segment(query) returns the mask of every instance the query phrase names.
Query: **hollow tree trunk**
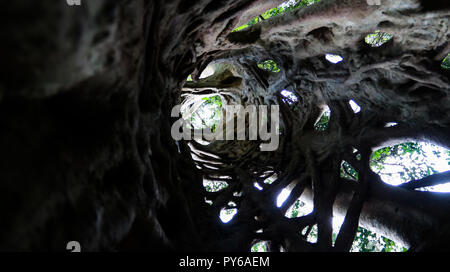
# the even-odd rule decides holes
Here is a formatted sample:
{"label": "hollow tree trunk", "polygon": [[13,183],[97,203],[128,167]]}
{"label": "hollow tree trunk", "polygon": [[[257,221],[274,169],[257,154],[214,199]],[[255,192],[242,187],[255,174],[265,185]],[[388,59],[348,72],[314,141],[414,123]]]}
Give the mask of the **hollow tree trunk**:
{"label": "hollow tree trunk", "polygon": [[[67,241],[78,240],[84,251],[145,249],[150,250],[204,250],[247,251],[252,242],[265,239],[273,241],[275,251],[287,236],[295,250],[331,250],[330,216],[335,201],[335,210],[340,213],[350,200],[347,185],[337,184],[338,165],[351,151],[352,146],[359,145],[361,150],[381,144],[391,139],[424,137],[448,146],[450,127],[450,87],[447,72],[441,70],[438,57],[448,53],[448,13],[448,1],[387,1],[379,7],[368,6],[366,0],[326,1],[261,23],[241,32],[229,33],[239,23],[258,15],[281,1],[226,0],[174,1],[82,1],[81,7],[68,7],[65,1],[30,1],[19,0],[6,3],[7,23],[1,25],[5,38],[2,60],[0,92],[0,215],[0,250],[65,250]],[[255,143],[218,143],[207,152],[217,153],[221,171],[214,171],[192,159],[192,151],[185,142],[176,143],[170,136],[171,108],[180,102],[182,87],[189,73],[195,77],[213,60],[231,62],[243,71],[242,80],[212,87],[225,88],[241,86],[240,102],[249,101],[256,104],[282,104],[283,137],[280,150],[270,154],[259,152]],[[446,231],[449,202],[445,196],[388,187],[369,177],[357,192],[368,196],[360,214],[349,219],[354,223],[358,216],[363,224],[421,250],[437,248],[450,240]],[[289,220],[273,205],[277,193],[294,180],[299,180],[295,193],[308,195],[307,183],[313,183],[319,215]],[[393,33],[396,39],[381,50],[372,50],[362,42],[363,36],[379,28]],[[232,178],[228,189],[218,193],[206,193],[202,185],[202,177],[222,175]],[[327,103],[332,111],[329,132],[314,132],[314,124],[320,107]],[[235,221],[226,226],[220,223],[217,212],[231,200],[238,202],[239,213]],[[319,225],[319,245],[309,245],[298,235],[298,231],[315,223]],[[284,88],[293,89],[300,100],[297,108],[281,103],[279,91]],[[267,172],[280,174],[278,179],[257,193],[252,186],[255,180],[261,181]],[[279,74],[259,70],[256,64],[269,58],[276,60],[282,70]],[[329,52],[338,52],[346,60],[339,65],[331,66],[322,56]],[[349,99],[356,99],[362,107],[361,114],[355,115],[345,105]],[[398,128],[386,129],[383,124],[394,121],[399,123]],[[214,199],[212,207],[205,203],[204,197]],[[356,198],[355,211],[363,203]],[[349,224],[349,234],[354,230],[354,224]],[[204,155],[210,161],[216,157]]]}

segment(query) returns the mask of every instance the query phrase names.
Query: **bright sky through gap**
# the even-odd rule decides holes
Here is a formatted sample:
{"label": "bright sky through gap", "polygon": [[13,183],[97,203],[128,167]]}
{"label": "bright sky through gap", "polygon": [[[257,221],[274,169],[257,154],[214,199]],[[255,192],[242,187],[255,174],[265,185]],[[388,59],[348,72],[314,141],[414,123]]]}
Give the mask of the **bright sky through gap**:
{"label": "bright sky through gap", "polygon": [[[382,180],[387,183],[396,186],[405,182],[401,179],[401,175],[400,173],[404,171],[403,166],[410,168],[414,167],[417,164],[413,161],[422,161],[426,162],[426,165],[434,168],[438,173],[450,170],[449,162],[445,159],[445,155],[448,150],[442,147],[434,145],[430,143],[424,142],[419,142],[420,147],[423,151],[423,155],[418,155],[415,157],[410,159],[406,158],[402,158],[388,157],[385,162],[384,170],[379,173]],[[439,185],[427,188],[429,191],[442,192],[450,192],[450,182],[445,184]]]}
{"label": "bright sky through gap", "polygon": [[277,199],[277,207],[281,207],[286,200],[289,196],[290,195],[290,191],[288,189],[284,188],[278,196]]}
{"label": "bright sky through gap", "polygon": [[361,108],[354,100],[350,100],[349,103],[351,107],[354,112],[355,113],[356,113],[360,112]]}
{"label": "bright sky through gap", "polygon": [[227,223],[232,220],[234,216],[237,212],[237,209],[222,209],[220,213],[220,218],[223,223]]}
{"label": "bright sky through gap", "polygon": [[386,123],[385,127],[392,127],[398,125],[398,123],[394,122],[388,122],[390,123]]}
{"label": "bright sky through gap", "polygon": [[[311,213],[313,210],[313,205],[306,201],[302,201],[302,198],[300,198],[300,202],[301,201],[303,206],[300,207],[299,210],[298,216],[304,216]],[[344,220],[344,216],[333,215],[332,223],[333,227],[333,232],[338,233],[342,224]],[[292,205],[286,212],[285,216],[288,217],[292,214],[292,210],[294,205]]]}
{"label": "bright sky through gap", "polygon": [[286,1],[282,3],[277,7],[282,8],[283,8],[294,5],[297,1],[295,0],[289,0],[287,1]]}
{"label": "bright sky through gap", "polygon": [[330,54],[326,54],[325,58],[330,62],[335,64],[340,62],[344,59],[341,56],[337,55]]}
{"label": "bright sky through gap", "polygon": [[260,183],[255,182],[254,185],[254,187],[258,189],[259,190],[263,190],[263,188],[258,184]]}
{"label": "bright sky through gap", "polygon": [[214,68],[212,64],[210,64],[204,69],[199,77],[201,79],[206,78],[214,74]]}
{"label": "bright sky through gap", "polygon": [[281,95],[287,98],[293,102],[297,102],[298,100],[297,96],[291,91],[285,90],[285,89],[280,92]]}
{"label": "bright sky through gap", "polygon": [[[224,208],[220,211],[220,215],[219,216],[221,220],[223,223],[227,223],[230,222],[237,213],[239,211],[235,208],[227,208],[229,209]],[[229,206],[236,206],[236,203],[230,201],[229,204]]]}

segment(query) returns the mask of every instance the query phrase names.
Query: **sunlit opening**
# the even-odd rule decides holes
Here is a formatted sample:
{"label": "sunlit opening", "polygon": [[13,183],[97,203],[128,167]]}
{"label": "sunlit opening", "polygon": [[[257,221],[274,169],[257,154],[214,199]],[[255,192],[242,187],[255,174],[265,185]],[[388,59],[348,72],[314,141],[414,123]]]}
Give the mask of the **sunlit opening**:
{"label": "sunlit opening", "polygon": [[344,59],[341,56],[337,55],[330,54],[326,54],[325,58],[330,62],[335,64],[340,62]]}
{"label": "sunlit opening", "polygon": [[213,203],[212,201],[205,198],[204,197],[205,203],[206,203],[210,205],[214,204]]}
{"label": "sunlit opening", "polygon": [[366,36],[365,38],[365,42],[373,47],[379,47],[387,42],[393,38],[393,35],[388,33],[382,32],[378,30],[374,32],[376,33],[372,33]]}
{"label": "sunlit opening", "polygon": [[213,64],[209,64],[202,72],[200,76],[198,77],[201,79],[206,78],[214,74],[215,71],[214,68]]}
{"label": "sunlit opening", "polygon": [[285,99],[286,97],[286,100],[288,104],[291,104],[298,101],[298,97],[291,91],[283,89],[280,93]]}
{"label": "sunlit opening", "polygon": [[213,181],[205,179],[203,181],[203,185],[206,191],[209,192],[217,192],[227,187],[228,187],[228,183],[224,181]]}
{"label": "sunlit opening", "polygon": [[[383,181],[394,186],[414,180],[419,180],[430,175],[443,172],[450,170],[450,150],[424,141],[417,142],[407,142],[400,144],[379,149],[372,153],[370,161],[370,166],[373,171],[378,174]],[[450,183],[428,187],[422,190],[441,192],[450,192]]]}
{"label": "sunlit opening", "polygon": [[328,128],[329,120],[331,115],[331,111],[327,104],[322,106],[322,111],[314,126],[315,130],[320,131],[324,131]]}
{"label": "sunlit opening", "polygon": [[251,248],[251,252],[268,252],[268,241],[260,241],[260,242],[253,244]]}
{"label": "sunlit opening", "polygon": [[258,68],[260,68],[260,69],[272,72],[277,73],[281,71],[278,67],[277,63],[273,60],[267,60],[257,64]]}
{"label": "sunlit opening", "polygon": [[361,108],[354,100],[350,100],[349,103],[351,107],[354,112],[355,113],[356,113],[360,112]]}
{"label": "sunlit opening", "polygon": [[294,218],[304,216],[310,214],[313,210],[313,205],[306,201],[301,197],[297,199],[295,203],[286,211],[285,216],[285,217],[290,218]]}
{"label": "sunlit opening", "polygon": [[285,188],[284,188],[278,196],[277,199],[277,207],[281,207],[286,200],[289,196],[290,194],[290,190],[289,190]]}
{"label": "sunlit opening", "polygon": [[264,183],[267,184],[271,184],[277,179],[277,175],[275,174],[272,175],[264,180]]}
{"label": "sunlit opening", "polygon": [[[353,252],[384,251],[395,252],[404,251],[407,249],[387,238],[370,231],[359,226],[351,250]],[[306,200],[304,196],[301,196],[286,212],[285,217],[290,218],[295,218],[308,215],[313,212],[313,204]],[[345,218],[345,217],[338,214],[333,214],[332,221],[332,241],[334,245]],[[307,242],[313,243],[317,243],[318,229],[317,225],[310,227],[306,227],[299,233],[305,237]]]}
{"label": "sunlit opening", "polygon": [[261,187],[259,183],[255,182],[254,184],[255,185],[253,186],[259,190],[263,190],[263,188]]}
{"label": "sunlit opening", "polygon": [[385,127],[392,127],[398,125],[398,123],[396,122],[389,122],[385,124]]}
{"label": "sunlit opening", "polygon": [[[237,213],[239,211],[235,208],[222,208],[219,216],[222,222],[226,224],[226,223],[230,222]],[[234,207],[237,205],[235,203],[230,201],[227,206]]]}
{"label": "sunlit opening", "polygon": [[187,103],[182,104],[181,111],[183,119],[187,122],[187,127],[191,129],[203,129],[210,128],[211,132],[215,132],[215,130],[218,126],[221,121],[222,115],[222,101],[220,95],[215,95],[213,96],[197,97],[186,102]]}
{"label": "sunlit opening", "polygon": [[[344,160],[341,163],[340,173],[340,177],[344,178],[345,179],[356,181],[358,181],[359,177],[359,175],[358,173],[351,164]],[[357,154],[356,158],[359,160],[360,158],[360,154]]]}

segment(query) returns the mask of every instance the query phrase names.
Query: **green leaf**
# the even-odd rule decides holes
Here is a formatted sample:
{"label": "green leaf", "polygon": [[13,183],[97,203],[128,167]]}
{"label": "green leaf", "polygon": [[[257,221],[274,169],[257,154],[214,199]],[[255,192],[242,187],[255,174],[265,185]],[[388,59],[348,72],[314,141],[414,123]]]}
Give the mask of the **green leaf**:
{"label": "green leaf", "polygon": [[280,70],[275,62],[276,61],[271,60],[267,60],[265,61],[257,64],[258,68],[268,71],[277,73],[281,71]]}
{"label": "green leaf", "polygon": [[450,69],[450,54],[448,54],[444,59],[442,62],[441,67],[445,69]]}
{"label": "green leaf", "polygon": [[365,38],[365,42],[373,47],[378,47],[384,44],[393,38],[393,35],[388,33],[382,32],[378,30],[374,33],[368,34]]}

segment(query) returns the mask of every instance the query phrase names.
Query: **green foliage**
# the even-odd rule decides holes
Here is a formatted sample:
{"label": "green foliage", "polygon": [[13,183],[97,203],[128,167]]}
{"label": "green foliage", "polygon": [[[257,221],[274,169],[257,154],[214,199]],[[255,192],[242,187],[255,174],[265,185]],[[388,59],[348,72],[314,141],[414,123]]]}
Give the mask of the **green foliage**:
{"label": "green foliage", "polygon": [[216,181],[204,180],[203,183],[203,185],[206,191],[209,192],[216,192],[221,190],[229,186],[227,182],[221,181]]}
{"label": "green foliage", "polygon": [[358,230],[353,243],[351,250],[353,252],[403,252],[407,250],[407,249],[398,245],[393,241],[383,236],[381,236],[366,229],[358,226]]}
{"label": "green foliage", "polygon": [[[358,230],[355,236],[351,251],[358,252],[393,252],[406,251],[406,248],[401,247],[391,240],[387,238],[372,232],[362,227],[358,227]],[[290,208],[286,213],[286,217],[290,218],[294,218],[307,215],[312,211],[312,207],[307,207],[305,203],[298,199]],[[306,241],[313,243],[317,241],[318,230],[317,225],[313,225],[306,237]],[[332,238],[333,244],[335,243],[340,228],[335,226],[334,225],[333,230]],[[302,230],[302,235],[305,235],[308,229],[306,228]]]}
{"label": "green foliage", "polygon": [[[372,153],[370,160],[370,166],[373,171],[378,174],[385,177],[400,180],[400,183],[406,182],[412,180],[416,180],[439,172],[432,166],[427,159],[427,156],[424,150],[420,144],[416,142],[406,142],[404,143],[379,149]],[[441,151],[435,150],[435,155],[440,156]]]}
{"label": "green foliage", "polygon": [[[429,143],[421,142],[406,142],[400,144],[379,149],[371,154],[369,163],[373,172],[390,175],[389,171],[395,170],[397,180],[400,176],[403,183],[412,179],[418,179],[437,172],[433,163],[433,156],[445,161],[445,165],[450,165],[450,150],[433,145]],[[361,227],[359,227],[355,236],[351,251],[356,252],[403,252],[408,250],[406,248],[385,237]],[[312,207],[308,206],[299,199],[287,210],[285,216],[289,218],[294,218],[304,216],[308,214],[312,211]],[[358,173],[352,165],[343,160],[340,170],[341,177],[357,181],[358,179]],[[313,244],[317,241],[317,226],[313,225],[305,239]],[[336,227],[333,222],[333,232],[332,236],[334,244],[339,232],[339,227]],[[358,162],[362,159],[360,154],[355,149],[354,154]],[[304,228],[301,234],[306,235],[307,228]],[[324,114],[329,115],[329,111],[325,110],[321,120]],[[327,123],[323,120],[322,123]]]}
{"label": "green foliage", "polygon": [[[359,226],[356,234],[351,248],[351,252],[403,252],[407,251],[407,248],[398,245],[393,241],[383,236],[381,236],[366,229]],[[309,233],[306,238],[308,242],[315,243],[317,240],[318,234],[318,230],[317,225],[314,225]],[[332,235],[332,239],[333,245],[337,239],[338,231],[334,230]],[[305,234],[306,230],[302,233]]]}
{"label": "green foliage", "polygon": [[251,248],[251,252],[267,252],[268,250],[268,245],[266,241],[260,241],[262,242],[255,243]]}
{"label": "green foliage", "polygon": [[306,238],[307,241],[311,243],[316,243],[318,238],[318,229],[317,224],[313,226],[310,231]]}
{"label": "green foliage", "polygon": [[445,69],[450,69],[450,54],[448,54],[444,59],[442,62],[441,67]]}
{"label": "green foliage", "polygon": [[259,22],[263,20],[258,16],[259,17],[256,17],[249,21],[248,23],[238,27],[233,30],[232,31],[232,32],[239,31],[246,28]]}
{"label": "green foliage", "polygon": [[305,215],[310,212],[308,212],[301,208],[305,207],[305,203],[301,201],[299,200],[301,199],[297,199],[295,203],[292,206],[286,213],[286,217],[290,218],[294,218]]}
{"label": "green foliage", "polygon": [[272,184],[276,179],[276,177],[274,176],[270,176],[272,177],[269,177],[266,179],[264,181],[265,184]]}
{"label": "green foliage", "polygon": [[276,72],[276,73],[280,72],[280,70],[275,62],[276,61],[271,60],[267,60],[265,61],[257,64],[258,68],[268,71],[272,72]]}
{"label": "green foliage", "polygon": [[302,7],[316,3],[320,1],[321,0],[289,0],[285,2],[284,2],[278,6],[269,10],[268,10],[262,14],[256,17],[255,17],[246,24],[245,24],[234,29],[233,32],[235,31],[239,31],[264,20],[266,20],[270,18],[293,10]]}
{"label": "green foliage", "polygon": [[365,42],[373,47],[378,47],[382,45],[387,42],[393,38],[393,35],[388,33],[382,32],[381,33],[378,29],[375,33],[370,34],[365,37]]}
{"label": "green foliage", "polygon": [[329,111],[324,111],[319,119],[314,126],[315,130],[320,131],[325,131],[328,127],[330,116],[331,112]]}
{"label": "green foliage", "polygon": [[205,105],[216,105],[221,108],[222,106],[222,101],[220,97],[221,96],[216,95],[216,96],[209,97],[205,97],[201,99],[205,101],[204,104]]}
{"label": "green foliage", "polygon": [[187,77],[187,81],[193,81],[192,76],[193,75],[190,75]]}
{"label": "green foliage", "polygon": [[197,110],[190,116],[189,121],[192,126],[196,129],[211,128],[212,133],[213,131],[214,133],[221,119],[222,111],[222,101],[219,95],[214,96],[202,98],[203,102]]}
{"label": "green foliage", "polygon": [[351,180],[358,181],[358,172],[354,169],[352,165],[345,161],[343,161],[341,165],[340,172],[340,176],[343,178]]}

